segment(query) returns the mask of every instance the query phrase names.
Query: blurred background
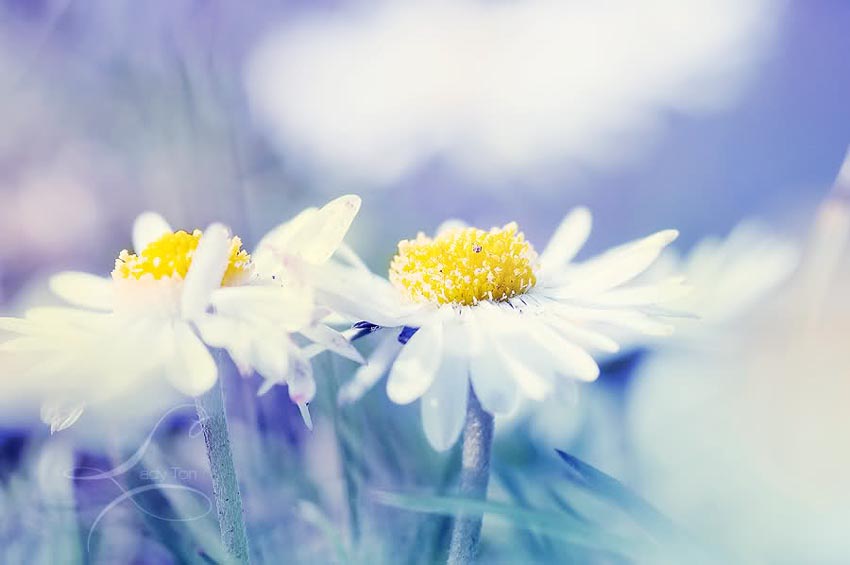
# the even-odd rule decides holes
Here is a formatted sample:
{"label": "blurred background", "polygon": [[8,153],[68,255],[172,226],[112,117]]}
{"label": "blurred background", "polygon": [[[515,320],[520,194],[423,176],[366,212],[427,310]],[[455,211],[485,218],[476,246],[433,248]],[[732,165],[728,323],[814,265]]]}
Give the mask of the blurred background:
{"label": "blurred background", "polygon": [[[485,228],[515,220],[539,249],[570,207],[587,204],[596,220],[585,255],[668,226],[682,232],[672,261],[692,277],[702,324],[664,343],[636,344],[626,356],[607,361],[601,378],[554,408],[534,405],[501,426],[491,498],[536,510],[557,500],[559,464],[552,449],[563,449],[617,478],[655,505],[720,561],[750,563],[841,563],[850,558],[847,536],[850,436],[844,401],[850,392],[846,245],[850,176],[836,182],[850,139],[850,3],[843,0],[442,1],[426,2],[149,0],[0,0],[0,314],[16,314],[46,296],[45,276],[69,268],[107,275],[119,250],[130,246],[130,227],[136,214],[152,208],[185,230],[224,220],[251,248],[265,231],[309,206],[352,191],[363,196],[363,208],[347,240],[376,272],[385,273],[398,241],[456,217]],[[343,560],[360,539],[359,559],[392,555],[380,531],[390,521],[405,530],[412,563],[434,560],[445,522],[383,507],[368,498],[370,489],[443,491],[458,455],[430,453],[409,410],[389,405],[380,389],[356,406],[337,411],[332,394],[349,369],[340,362],[320,393],[316,431],[308,435],[281,391],[254,400],[258,382],[233,379],[228,384],[248,511],[262,557],[294,542],[293,559]],[[156,418],[123,413],[124,438],[109,438],[96,418],[51,438],[38,419],[38,409],[14,398],[14,368],[0,359],[4,397],[0,402],[0,539],[9,557],[80,555],[82,560],[179,561],[179,551],[124,503],[98,525],[97,551],[86,554],[86,535],[102,508],[117,496],[112,486],[70,480],[61,472],[83,461],[113,461],[147,434]],[[485,560],[553,561],[588,557],[567,542],[525,535],[522,523],[485,523]],[[157,457],[203,471],[203,450],[184,419],[169,417],[158,431]]]}

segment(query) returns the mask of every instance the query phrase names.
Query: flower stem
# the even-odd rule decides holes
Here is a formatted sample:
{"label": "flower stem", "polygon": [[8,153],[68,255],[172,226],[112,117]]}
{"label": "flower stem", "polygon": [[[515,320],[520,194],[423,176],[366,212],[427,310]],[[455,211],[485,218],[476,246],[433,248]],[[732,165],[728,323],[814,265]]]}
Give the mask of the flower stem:
{"label": "flower stem", "polygon": [[[460,495],[466,498],[485,499],[489,477],[493,431],[493,416],[483,409],[471,386],[470,385],[466,419],[463,432],[462,463],[459,489]],[[449,565],[459,565],[473,562],[477,554],[483,518],[481,515],[458,515],[455,520],[451,538],[448,560]]]}
{"label": "flower stem", "polygon": [[234,465],[224,405],[223,389],[220,378],[209,391],[195,398],[195,402],[203,432],[210,466],[214,495],[222,542],[226,551],[236,562],[249,564],[249,555],[247,535],[243,515],[242,501]]}

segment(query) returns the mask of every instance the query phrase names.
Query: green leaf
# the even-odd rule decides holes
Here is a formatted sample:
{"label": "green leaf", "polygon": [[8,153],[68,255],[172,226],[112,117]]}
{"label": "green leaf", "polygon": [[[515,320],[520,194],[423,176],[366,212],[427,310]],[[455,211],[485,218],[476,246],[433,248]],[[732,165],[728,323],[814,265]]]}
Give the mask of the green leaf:
{"label": "green leaf", "polygon": [[613,504],[627,515],[654,540],[662,544],[669,550],[688,555],[693,559],[704,558],[704,552],[667,517],[645,500],[633,492],[616,479],[608,475],[575,457],[563,451],[555,449],[557,453],[566,465],[568,478],[578,486]]}
{"label": "green leaf", "polygon": [[588,525],[567,514],[523,508],[503,503],[462,498],[404,494],[381,491],[376,491],[371,494],[378,504],[413,511],[445,515],[464,514],[485,514],[503,519],[516,527],[551,536],[574,545],[615,553],[627,557],[643,556],[654,553],[654,548],[642,540],[634,540],[621,536],[610,534]]}

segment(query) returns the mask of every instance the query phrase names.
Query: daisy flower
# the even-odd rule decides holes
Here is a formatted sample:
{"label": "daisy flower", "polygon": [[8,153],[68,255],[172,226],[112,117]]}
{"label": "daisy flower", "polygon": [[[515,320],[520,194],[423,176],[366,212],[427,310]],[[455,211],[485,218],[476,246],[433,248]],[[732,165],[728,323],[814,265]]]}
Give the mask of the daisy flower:
{"label": "daisy flower", "polygon": [[[255,252],[256,262],[242,246],[241,240],[220,224],[213,224],[203,232],[174,231],[162,217],[150,212],[140,215],[133,226],[133,252],[124,249],[117,257],[110,279],[79,272],[60,273],[50,279],[51,289],[69,304],[65,307],[36,308],[28,311],[23,319],[0,318],[0,328],[14,335],[2,348],[29,360],[27,374],[50,382],[50,395],[41,414],[53,431],[64,429],[79,419],[85,405],[109,400],[132,389],[152,373],[162,374],[179,391],[195,398],[209,390],[217,380],[217,365],[209,347],[224,348],[243,374],[258,373],[267,380],[261,392],[276,384],[288,384],[291,398],[298,404],[307,423],[311,425],[307,405],[316,390],[308,357],[326,348],[359,360],[359,355],[340,334],[318,322],[326,313],[315,306],[309,281],[298,273],[303,265],[318,265],[336,251],[359,208],[359,197],[345,196],[319,209],[310,209],[268,233]],[[292,335],[300,333],[315,343],[308,349],[299,347]]]}
{"label": "daisy flower", "polygon": [[110,400],[133,389],[151,372],[160,373],[181,392],[193,396],[206,392],[216,382],[217,370],[213,356],[194,330],[194,321],[204,316],[213,288],[242,284],[250,275],[250,258],[224,226],[215,223],[204,232],[173,231],[161,217],[152,213],[144,213],[136,220],[133,231],[134,253],[124,250],[119,254],[110,278],[79,272],[65,272],[54,276],[49,280],[52,291],[69,304],[62,307],[35,308],[27,311],[23,319],[2,319],[2,328],[16,336],[3,347],[31,360],[27,374],[44,379],[51,378],[55,383],[41,414],[54,432],[68,427],[82,414],[85,405]]}
{"label": "daisy flower", "polygon": [[40,308],[28,312],[24,319],[0,319],[0,328],[17,336],[2,347],[26,357],[28,367],[22,376],[56,383],[43,407],[42,416],[54,432],[74,424],[89,403],[109,401],[137,390],[150,374],[161,373],[181,392],[194,397],[206,445],[222,541],[230,557],[237,562],[248,562],[249,550],[241,497],[231,450],[222,389],[218,383],[217,364],[209,347],[225,348],[242,373],[259,372],[268,384],[287,383],[291,399],[298,404],[307,427],[312,426],[307,405],[316,389],[308,354],[297,345],[291,334],[300,333],[314,341],[313,353],[328,348],[358,358],[344,337],[318,322],[326,313],[315,308],[311,286],[300,273],[327,260],[336,251],[359,208],[359,197],[350,196],[337,199],[321,209],[310,209],[272,231],[259,245],[256,254],[263,269],[257,270],[251,256],[242,247],[242,241],[221,224],[213,224],[204,231],[175,231],[156,213],[144,213],[136,220],[133,231],[134,252],[120,251],[110,279],[84,273],[61,273],[50,280],[53,291],[71,305],[63,308]]}
{"label": "daisy flower", "polygon": [[[433,238],[420,233],[414,240],[402,240],[389,268],[389,281],[356,266],[327,263],[317,295],[337,311],[359,320],[354,337],[376,332],[382,334],[373,355],[341,392],[341,401],[355,400],[388,371],[387,394],[392,401],[404,405],[419,399],[424,432],[433,448],[446,451],[463,434],[459,492],[463,497],[486,498],[493,433],[493,414],[511,412],[521,398],[543,401],[567,378],[595,381],[600,371],[591,350],[615,352],[619,345],[604,332],[606,328],[626,328],[656,335],[668,335],[673,327],[657,319],[665,313],[657,305],[686,293],[681,276],[646,285],[626,285],[647,269],[678,233],[670,229],[615,248],[585,263],[572,262],[591,232],[590,211],[580,207],[567,215],[540,256],[514,223],[486,231],[450,221]],[[477,551],[482,523],[481,516],[461,515],[454,522],[449,549],[449,563],[471,563]]]}
{"label": "daisy flower", "polygon": [[687,290],[681,277],[671,277],[649,284],[627,285],[657,260],[662,250],[678,236],[676,230],[666,230],[612,249],[586,262],[573,261],[592,230],[589,210],[579,207],[566,216],[540,255],[514,223],[486,231],[450,221],[432,238],[420,233],[415,239],[401,241],[389,270],[389,281],[358,268],[326,264],[324,282],[316,293],[336,310],[361,321],[354,327],[360,334],[379,333],[379,342],[368,363],[341,392],[341,401],[354,401],[388,372],[387,393],[392,402],[407,404],[419,399],[425,435],[435,450],[445,450],[454,444],[463,429],[470,394],[489,414],[509,413],[521,397],[542,401],[566,378],[592,382],[600,373],[591,351],[616,352],[619,345],[606,334],[606,329],[627,329],[653,335],[668,335],[674,328],[660,319],[665,313],[658,305],[683,295]]}

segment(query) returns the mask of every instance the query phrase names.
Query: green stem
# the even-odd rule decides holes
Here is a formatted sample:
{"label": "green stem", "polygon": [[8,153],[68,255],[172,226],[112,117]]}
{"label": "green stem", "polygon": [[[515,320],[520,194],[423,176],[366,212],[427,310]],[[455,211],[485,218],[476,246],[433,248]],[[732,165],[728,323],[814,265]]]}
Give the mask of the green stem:
{"label": "green stem", "polygon": [[[483,409],[471,386],[470,385],[466,419],[463,432],[462,461],[459,490],[461,497],[485,500],[489,478],[493,432],[493,416]],[[477,555],[482,525],[482,514],[462,515],[456,517],[453,528],[447,562],[451,565],[460,565],[472,563]]]}
{"label": "green stem", "polygon": [[241,496],[234,464],[224,406],[223,389],[220,378],[211,390],[194,399],[203,431],[209,463],[222,542],[228,554],[238,563],[250,563],[247,536],[244,520]]}

